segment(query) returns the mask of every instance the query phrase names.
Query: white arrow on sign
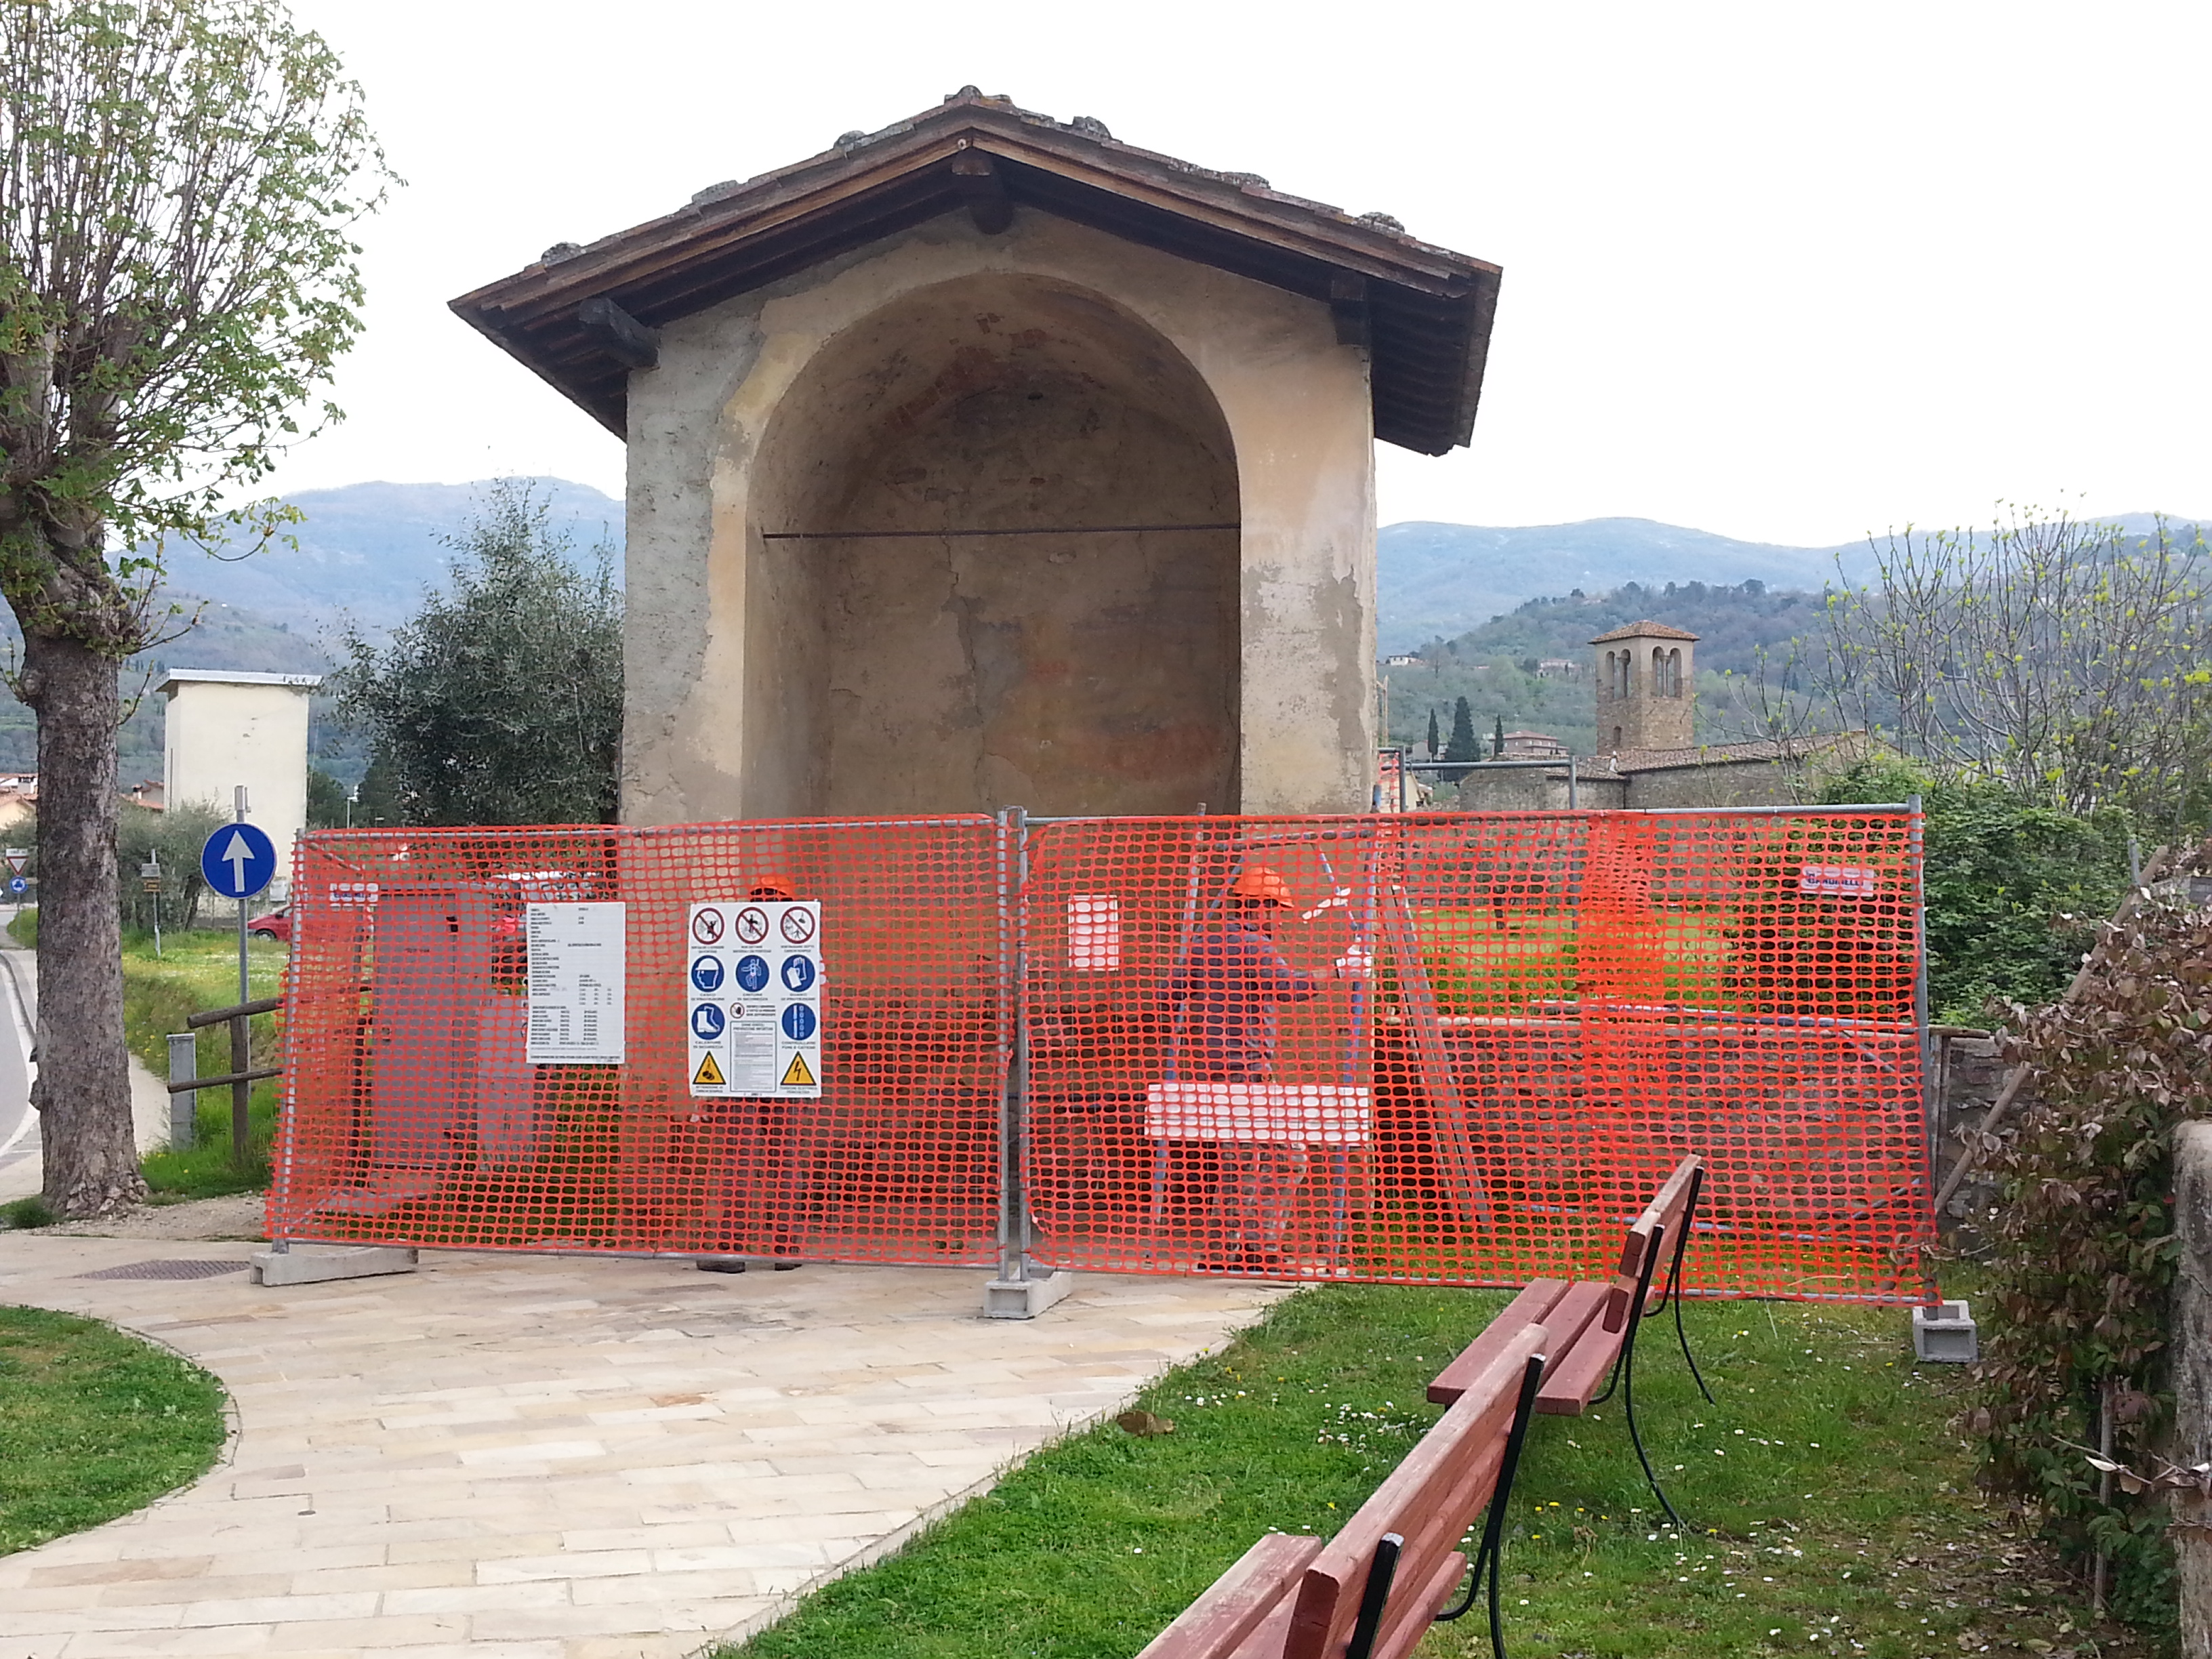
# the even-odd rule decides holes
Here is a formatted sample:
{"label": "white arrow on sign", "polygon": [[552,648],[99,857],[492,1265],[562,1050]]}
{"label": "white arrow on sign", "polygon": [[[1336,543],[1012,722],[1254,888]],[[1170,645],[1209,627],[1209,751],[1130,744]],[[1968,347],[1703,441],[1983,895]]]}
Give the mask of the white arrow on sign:
{"label": "white arrow on sign", "polygon": [[235,830],[227,848],[219,856],[219,861],[231,866],[234,890],[243,893],[247,886],[246,870],[253,861],[253,853],[242,835]]}

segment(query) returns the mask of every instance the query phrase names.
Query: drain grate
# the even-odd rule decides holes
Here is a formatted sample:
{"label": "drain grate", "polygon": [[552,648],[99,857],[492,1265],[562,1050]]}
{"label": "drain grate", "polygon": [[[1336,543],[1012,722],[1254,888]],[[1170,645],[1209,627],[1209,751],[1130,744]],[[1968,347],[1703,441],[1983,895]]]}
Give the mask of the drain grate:
{"label": "drain grate", "polygon": [[131,1263],[77,1275],[81,1279],[187,1280],[208,1278],[246,1271],[250,1264],[240,1261],[167,1260],[155,1259]]}

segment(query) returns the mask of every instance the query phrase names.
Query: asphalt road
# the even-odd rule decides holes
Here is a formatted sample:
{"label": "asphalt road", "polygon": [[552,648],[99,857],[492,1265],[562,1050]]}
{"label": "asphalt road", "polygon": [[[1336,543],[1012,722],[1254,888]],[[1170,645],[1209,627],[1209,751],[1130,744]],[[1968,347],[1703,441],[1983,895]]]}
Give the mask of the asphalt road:
{"label": "asphalt road", "polygon": [[[34,1194],[40,1190],[41,1174],[37,1115],[29,1104],[30,1085],[33,1073],[29,1056],[36,1007],[35,954],[18,948],[0,949],[0,1202]],[[13,912],[0,915],[0,927]]]}

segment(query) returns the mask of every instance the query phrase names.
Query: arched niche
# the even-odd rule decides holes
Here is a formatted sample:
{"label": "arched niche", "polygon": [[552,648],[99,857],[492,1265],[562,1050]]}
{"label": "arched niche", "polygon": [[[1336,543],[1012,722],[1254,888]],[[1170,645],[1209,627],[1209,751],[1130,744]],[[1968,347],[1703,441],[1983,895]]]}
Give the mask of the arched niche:
{"label": "arched niche", "polygon": [[1046,278],[987,273],[939,283],[900,297],[833,336],[798,373],[763,430],[746,491],[743,750],[746,816],[976,811],[1012,803],[1054,814],[1178,812],[1237,805],[1239,495],[1233,443],[1216,398],[1188,361],[1154,330],[1097,294]]}

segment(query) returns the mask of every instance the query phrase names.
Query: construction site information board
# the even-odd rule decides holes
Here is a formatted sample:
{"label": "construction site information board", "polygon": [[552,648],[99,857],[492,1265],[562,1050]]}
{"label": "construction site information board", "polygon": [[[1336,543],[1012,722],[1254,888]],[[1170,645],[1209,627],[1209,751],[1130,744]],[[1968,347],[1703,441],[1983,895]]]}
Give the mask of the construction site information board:
{"label": "construction site information board", "polygon": [[686,1011],[687,1074],[694,1097],[817,1098],[822,1093],[822,919],[819,902],[741,901],[694,904],[690,909],[684,1003]]}
{"label": "construction site information board", "polygon": [[527,994],[526,1062],[532,1065],[620,1065],[626,1062],[626,903],[620,902],[528,904],[525,920]]}

